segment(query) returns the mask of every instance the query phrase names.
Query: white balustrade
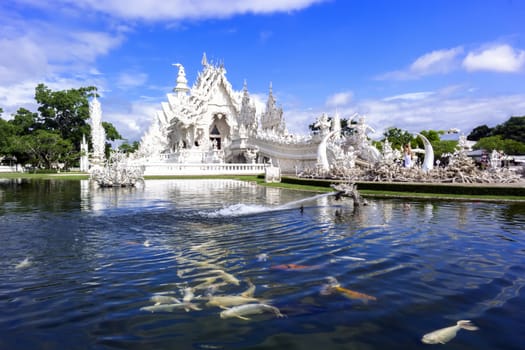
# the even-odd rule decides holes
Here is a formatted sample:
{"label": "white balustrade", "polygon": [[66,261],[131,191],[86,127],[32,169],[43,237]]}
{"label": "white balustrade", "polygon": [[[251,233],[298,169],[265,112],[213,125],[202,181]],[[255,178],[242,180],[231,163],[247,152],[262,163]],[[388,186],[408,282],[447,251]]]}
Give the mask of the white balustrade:
{"label": "white balustrade", "polygon": [[230,163],[179,163],[157,162],[149,162],[145,164],[144,176],[167,175],[238,175],[256,175],[265,173],[265,168],[269,165],[265,164]]}

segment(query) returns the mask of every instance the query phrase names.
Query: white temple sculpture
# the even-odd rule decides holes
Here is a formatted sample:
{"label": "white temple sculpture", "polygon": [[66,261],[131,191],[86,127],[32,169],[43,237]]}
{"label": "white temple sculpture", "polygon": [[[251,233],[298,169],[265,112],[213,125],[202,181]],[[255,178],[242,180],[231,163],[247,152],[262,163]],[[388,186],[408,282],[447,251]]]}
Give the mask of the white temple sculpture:
{"label": "white temple sculpture", "polygon": [[143,167],[145,175],[251,174],[265,174],[268,181],[278,181],[282,174],[295,174],[299,176],[339,178],[372,181],[447,181],[451,177],[465,181],[486,180],[477,174],[465,176],[465,167],[469,169],[475,165],[451,162],[459,171],[450,172],[450,168],[433,168],[433,150],[428,140],[420,135],[425,146],[425,158],[422,165],[407,169],[399,166],[401,153],[385,142],[382,154],[371,142],[368,135],[376,131],[366,122],[365,117],[355,113],[350,119],[345,130],[341,130],[341,120],[337,112],[332,118],[323,112],[314,124],[315,130],[308,135],[291,134],[287,129],[282,108],[277,105],[271,82],[264,110],[258,110],[249,93],[245,80],[241,91],[234,90],[227,78],[224,65],[209,63],[204,53],[202,60],[202,71],[198,73],[194,83],[190,88],[183,65],[179,63],[173,64],[178,70],[174,87],[153,117],[150,127],[141,140],[139,149],[134,156],[134,164]]}
{"label": "white temple sculpture", "polygon": [[89,156],[88,144],[86,140],[85,135],[83,135],[82,140],[80,147],[81,154],[80,159],[80,171],[83,172],[88,172],[89,170],[89,159],[88,154]]}
{"label": "white temple sculpture", "polygon": [[91,154],[91,162],[94,167],[100,166],[104,163],[105,157],[105,140],[106,138],[105,131],[102,125],[102,114],[101,105],[96,96],[92,100],[89,106],[90,119],[92,144],[93,150]]}
{"label": "white temple sculpture", "polygon": [[[366,134],[371,130],[362,117],[356,127],[355,144],[350,140],[341,140],[340,116],[336,114],[332,119],[323,113],[318,120],[318,132],[306,136],[288,133],[282,108],[277,105],[271,82],[264,110],[258,110],[249,94],[246,80],[241,91],[234,90],[227,78],[224,65],[209,63],[204,53],[202,60],[202,71],[198,73],[195,83],[189,88],[184,67],[181,63],[174,64],[178,69],[175,87],[156,113],[148,130],[142,138],[136,160],[144,162],[146,175],[170,174],[183,168],[189,169],[189,164],[218,164],[213,168],[218,169],[220,164],[251,164],[254,173],[264,173],[264,166],[279,166],[282,173],[293,173],[320,167],[326,170],[330,164],[337,162],[355,165],[356,155],[361,158],[360,163],[377,162],[380,153],[368,143]],[[320,154],[319,146],[324,140],[326,151]],[[331,136],[325,139],[327,133]]]}

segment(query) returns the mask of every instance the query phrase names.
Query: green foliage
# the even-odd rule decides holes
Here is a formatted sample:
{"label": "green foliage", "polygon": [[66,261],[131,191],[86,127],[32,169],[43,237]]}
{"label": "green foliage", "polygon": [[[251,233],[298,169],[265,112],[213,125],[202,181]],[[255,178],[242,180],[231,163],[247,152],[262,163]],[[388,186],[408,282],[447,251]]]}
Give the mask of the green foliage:
{"label": "green foliage", "polygon": [[[423,130],[419,132],[419,133],[428,139],[431,144],[433,144],[440,141],[441,140],[440,135],[444,135],[444,131],[440,130],[439,131],[433,130]],[[418,146],[423,147],[423,143],[422,141],[418,136],[417,140]]]}
{"label": "green foliage", "polygon": [[414,138],[408,131],[399,128],[393,127],[389,127],[391,128],[386,129],[383,134],[384,138],[390,142],[392,149],[401,149],[403,145],[409,143],[413,146]]}
{"label": "green foliage", "polygon": [[42,128],[42,127],[38,122],[38,114],[30,111],[24,108],[19,108],[12,118],[9,122],[13,127],[14,134],[20,136],[27,135],[31,134],[34,130]]}
{"label": "green foliage", "polygon": [[473,129],[469,135],[468,134],[467,139],[473,141],[477,141],[484,137],[487,137],[491,135],[492,129],[490,128],[486,125],[482,125]]}
{"label": "green foliage", "polygon": [[[522,150],[525,145],[525,116],[520,117],[510,117],[505,123],[497,125],[493,128],[483,125],[477,127],[468,135],[467,139],[479,142],[474,146],[478,149],[485,149],[489,151],[494,149],[503,151],[508,154],[524,154]],[[505,148],[509,150],[509,152],[505,151]]]}
{"label": "green foliage", "polygon": [[58,91],[53,91],[43,84],[39,84],[35,90],[35,99],[39,105],[38,110],[40,112],[39,121],[45,130],[58,131],[61,137],[70,141],[78,151],[82,140],[82,135],[90,135],[90,127],[87,121],[89,118],[89,103],[88,98],[96,95],[96,87],[91,86],[74,89]]}
{"label": "green foliage", "polygon": [[5,119],[0,118],[0,156],[5,155],[3,156],[8,155],[10,154],[10,150],[11,140],[13,133],[13,127],[9,122],[4,120]]}
{"label": "green foliage", "polygon": [[436,159],[440,158],[443,154],[449,153],[451,154],[455,152],[458,141],[454,140],[441,140],[436,142],[432,143],[432,146],[434,150],[434,154]]}
{"label": "green foliage", "polygon": [[494,151],[492,150],[502,151],[507,154],[525,154],[525,144],[521,142],[511,139],[505,139],[500,135],[496,135],[494,136],[486,137],[479,140],[473,147],[475,149],[483,149],[489,152]]}
{"label": "green foliage", "polygon": [[140,143],[137,141],[135,141],[131,144],[129,144],[127,140],[126,141],[122,143],[119,147],[119,150],[124,153],[133,153],[139,149]]}
{"label": "green foliage", "polygon": [[[110,140],[113,141],[122,139],[122,137],[120,134],[112,124],[108,122],[102,122],[102,127],[104,128],[105,132],[106,140]],[[107,142],[105,144],[105,158],[109,158],[111,150],[111,143]]]}
{"label": "green foliage", "polygon": [[[35,90],[35,100],[39,105],[37,114],[21,107],[8,122],[0,118],[0,155],[6,155],[15,156],[20,164],[29,164],[39,168],[49,168],[58,163],[64,163],[68,166],[78,163],[80,147],[83,135],[89,135],[91,131],[88,121],[89,117],[89,97],[96,96],[96,87],[92,86],[60,91],[53,91],[43,84],[39,84]],[[107,139],[112,141],[123,138],[111,123],[103,122],[103,126],[106,132]],[[107,142],[108,153],[111,145]]]}
{"label": "green foliage", "polygon": [[492,135],[501,135],[503,139],[511,139],[525,144],[525,116],[519,117],[514,116],[509,118],[505,123],[496,126],[492,131]]}
{"label": "green foliage", "polygon": [[483,149],[489,151],[496,150],[500,150],[507,154],[525,154],[525,116],[517,117],[514,116],[509,118],[505,123],[500,124],[493,128],[490,128],[485,125],[476,127],[468,136],[468,140],[478,140],[474,147],[476,149]]}
{"label": "green foliage", "polygon": [[48,169],[52,168],[55,163],[67,163],[72,161],[77,155],[70,140],[63,140],[57,131],[37,130],[30,135],[25,135],[17,138],[14,151],[19,154],[21,159],[25,159],[27,163],[31,164],[36,168],[44,168]]}

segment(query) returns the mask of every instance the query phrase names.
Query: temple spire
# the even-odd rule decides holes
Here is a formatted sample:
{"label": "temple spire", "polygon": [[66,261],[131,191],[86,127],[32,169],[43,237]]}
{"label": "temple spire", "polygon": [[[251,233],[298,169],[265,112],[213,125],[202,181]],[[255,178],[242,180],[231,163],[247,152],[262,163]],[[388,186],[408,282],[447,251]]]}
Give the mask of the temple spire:
{"label": "temple spire", "polygon": [[207,59],[206,54],[204,51],[203,56],[201,62],[202,66],[206,67],[207,65],[208,67],[208,63]]}
{"label": "temple spire", "polygon": [[185,71],[183,65],[179,63],[176,63],[171,65],[178,67],[178,73],[176,81],[176,85],[173,91],[179,93],[185,93],[190,90],[187,84],[187,80],[185,75]]}

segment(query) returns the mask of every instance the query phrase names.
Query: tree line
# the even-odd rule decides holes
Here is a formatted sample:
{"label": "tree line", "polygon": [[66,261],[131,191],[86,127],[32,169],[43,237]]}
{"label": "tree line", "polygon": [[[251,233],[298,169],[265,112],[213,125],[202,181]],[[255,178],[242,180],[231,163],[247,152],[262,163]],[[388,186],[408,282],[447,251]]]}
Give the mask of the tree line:
{"label": "tree line", "polygon": [[[91,127],[89,123],[89,98],[98,96],[96,87],[91,86],[59,91],[53,91],[43,84],[39,84],[35,89],[35,100],[38,106],[36,113],[25,108],[20,108],[13,114],[11,119],[7,120],[2,118],[3,111],[0,107],[0,157],[7,161],[30,166],[36,169],[48,169],[57,168],[59,164],[66,168],[78,166],[81,154],[80,145],[84,136],[85,136],[91,150]],[[113,124],[106,122],[101,122],[106,134],[106,154],[111,150],[111,141],[122,140],[122,137]],[[130,145],[125,141],[120,147],[125,151],[132,151],[138,147],[138,142]]]}

